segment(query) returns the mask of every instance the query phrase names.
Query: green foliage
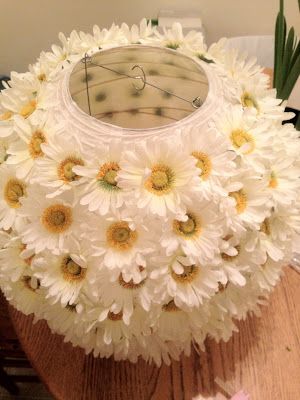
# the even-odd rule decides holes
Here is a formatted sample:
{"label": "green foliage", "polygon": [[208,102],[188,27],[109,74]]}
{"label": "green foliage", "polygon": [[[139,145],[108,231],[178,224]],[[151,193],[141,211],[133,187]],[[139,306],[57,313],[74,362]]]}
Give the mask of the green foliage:
{"label": "green foliage", "polygon": [[[273,85],[277,90],[277,97],[284,100],[287,100],[300,74],[300,43],[296,37],[294,28],[292,26],[287,34],[286,20],[284,14],[284,0],[280,0],[280,9],[277,17],[275,31],[275,46],[274,69],[274,76]],[[298,0],[299,4],[300,7],[300,0]]]}

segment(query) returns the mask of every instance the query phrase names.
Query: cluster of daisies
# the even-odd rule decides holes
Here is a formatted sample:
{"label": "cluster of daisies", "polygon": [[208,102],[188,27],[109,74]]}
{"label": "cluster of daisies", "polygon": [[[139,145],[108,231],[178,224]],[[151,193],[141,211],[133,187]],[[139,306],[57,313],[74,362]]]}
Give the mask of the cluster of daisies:
{"label": "cluster of daisies", "polygon": [[[60,33],[61,46],[52,46],[52,52],[43,52],[27,73],[12,73],[10,81],[0,95],[0,287],[10,302],[25,314],[34,314],[36,319],[46,319],[52,330],[97,356],[136,361],[139,356],[159,364],[189,353],[192,345],[202,347],[206,337],[227,340],[236,328],[234,320],[244,319],[248,312],[257,312],[278,280],[297,243],[300,227],[299,177],[300,173],[299,155],[300,145],[297,133],[291,124],[282,125],[282,120],[289,118],[261,69],[255,62],[226,49],[225,40],[206,48],[200,32],[191,32],[184,37],[179,23],[161,33],[144,20],[139,25],[130,28],[125,24],[101,30],[96,26],[91,34],[72,32],[68,39]],[[156,136],[140,140],[124,141],[115,137],[91,146],[70,128],[67,121],[61,118],[56,99],[60,80],[84,55],[132,43],[139,43],[170,48],[205,63],[222,81],[223,106],[203,125],[202,120],[172,128],[166,138]]]}

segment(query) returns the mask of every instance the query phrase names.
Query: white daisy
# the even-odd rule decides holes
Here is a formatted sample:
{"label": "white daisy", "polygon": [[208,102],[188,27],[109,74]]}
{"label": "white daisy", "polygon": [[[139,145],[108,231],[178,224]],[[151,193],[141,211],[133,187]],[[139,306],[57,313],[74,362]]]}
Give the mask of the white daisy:
{"label": "white daisy", "polygon": [[[145,280],[148,275],[148,263],[146,263],[146,259],[141,259],[139,260],[140,264],[133,264],[124,266],[120,271],[122,275],[122,279],[126,282],[132,282],[132,283],[137,285],[143,281],[145,281]],[[118,272],[116,271],[111,271],[111,275],[113,276],[113,275],[117,277]]]}
{"label": "white daisy", "polygon": [[93,308],[89,308],[88,313],[88,317],[91,322],[88,331],[97,329],[99,332],[98,336],[98,340],[102,340],[104,345],[108,345],[112,344],[116,345],[121,342],[123,338],[131,339],[134,334],[138,336],[140,333],[141,328],[141,324],[143,320],[147,316],[146,312],[141,309],[137,307],[135,314],[135,318],[132,319],[130,325],[125,323],[122,309],[117,311],[117,307],[107,308],[98,306]]}
{"label": "white daisy", "polygon": [[[233,310],[237,310],[232,301],[227,301],[227,304],[224,300],[224,296],[217,295],[212,299],[216,303],[215,307],[211,306],[209,310],[209,317],[206,322],[206,324],[202,327],[201,331],[204,332],[212,338],[218,343],[221,339],[226,343],[230,338],[234,332],[238,332],[238,329],[232,317],[228,310],[231,305]],[[198,343],[197,336],[193,339]],[[226,306],[223,304],[226,303]],[[227,293],[227,291],[223,293]],[[225,311],[225,307],[227,308]]]}
{"label": "white daisy", "polygon": [[98,150],[91,153],[91,151],[87,151],[83,153],[84,165],[78,165],[73,167],[73,172],[79,176],[84,177],[80,180],[83,184],[81,192],[81,197],[80,204],[88,206],[89,211],[96,211],[100,213],[100,215],[106,215],[109,211],[113,211],[122,206],[124,202],[124,191],[120,188],[116,179],[117,175],[120,170],[121,149],[122,149],[120,141],[112,141],[109,146],[103,145],[100,151]]}
{"label": "white daisy", "polygon": [[170,30],[163,27],[163,34],[159,33],[159,31],[154,31],[156,38],[153,39],[154,43],[157,42],[162,46],[175,50],[183,48],[187,48],[191,50],[204,51],[206,50],[206,45],[205,47],[203,36],[201,32],[193,31],[188,32],[185,36],[183,33],[181,23],[174,22]]}
{"label": "white daisy", "polygon": [[27,275],[26,271],[16,282],[9,281],[1,282],[1,288],[7,300],[18,310],[25,314],[25,315],[34,314],[35,320],[41,319],[43,311],[44,303],[44,298],[43,293],[41,289],[37,280],[29,273]]}
{"label": "white daisy", "polygon": [[283,265],[282,261],[277,262],[268,257],[265,263],[257,267],[254,273],[250,278],[257,283],[262,290],[271,291],[273,287],[277,284],[280,278],[283,273]]}
{"label": "white daisy", "polygon": [[7,230],[14,227],[18,230],[21,226],[23,224],[24,220],[20,214],[20,210],[22,209],[21,199],[25,197],[27,193],[27,186],[25,182],[21,180],[16,177],[15,170],[11,167],[3,164],[0,169],[0,189],[1,187],[0,196],[0,228]]}
{"label": "white daisy", "polygon": [[7,164],[14,165],[16,166],[16,174],[19,179],[26,179],[27,182],[34,174],[35,160],[44,156],[44,154],[41,145],[46,142],[54,135],[58,128],[51,117],[49,115],[45,114],[41,119],[37,125],[19,116],[15,116],[14,120],[15,122],[15,130],[20,140],[12,142],[7,151],[8,155]]}
{"label": "white daisy", "polygon": [[[264,294],[256,283],[248,277],[244,286],[233,285],[232,282],[225,286],[220,286],[218,293],[210,300],[210,306],[211,316],[216,315],[221,324],[217,324],[221,330],[218,334],[222,336],[222,330],[227,337],[226,331],[227,327],[232,323],[232,318],[239,320],[246,318],[249,312],[259,315],[260,313],[259,304],[265,304]],[[212,333],[213,327],[209,326],[205,329],[209,329],[210,334]],[[211,321],[216,322],[214,318],[210,316],[209,325]],[[242,296],[243,301],[240,300]],[[226,338],[228,340],[230,336]]]}
{"label": "white daisy", "polygon": [[149,212],[161,216],[166,216],[169,210],[173,213],[180,212],[185,210],[183,203],[195,189],[196,185],[199,181],[198,174],[200,173],[196,167],[196,159],[180,151],[181,145],[175,141],[173,144],[162,141],[145,143],[132,151],[126,151],[123,158],[120,163],[120,170],[117,177],[118,186],[134,195],[137,200],[137,207],[145,213]]}
{"label": "white daisy", "polygon": [[1,93],[0,91],[0,137],[1,139],[5,138],[9,138],[13,134],[14,130],[14,126],[13,119],[14,113],[6,108],[6,107],[2,106],[3,96],[3,89]]}
{"label": "white daisy", "polygon": [[255,57],[249,58],[246,52],[242,54],[236,49],[226,48],[226,43],[221,43],[221,50],[225,47],[225,51],[217,52],[222,55],[219,59],[223,65],[226,71],[230,78],[232,78],[233,82],[237,82],[246,81],[259,74],[259,76],[262,80],[264,77],[264,83],[267,88],[268,82],[268,78],[264,73],[262,75],[263,67],[259,66]]}
{"label": "white daisy", "polygon": [[165,223],[163,227],[163,233],[161,241],[161,245],[166,248],[166,255],[171,255],[180,247],[187,256],[192,256],[201,263],[205,263],[211,261],[219,250],[218,246],[222,236],[222,220],[218,214],[218,210],[214,204],[210,204],[206,202],[199,202],[196,197],[192,204],[187,207],[187,212],[179,215]]}
{"label": "white daisy", "polygon": [[226,139],[230,144],[230,150],[234,151],[238,157],[236,161],[241,163],[239,167],[248,166],[253,168],[260,173],[264,173],[265,169],[264,160],[268,160],[275,157],[272,148],[272,144],[274,135],[274,131],[268,121],[258,123],[252,119],[247,117],[240,106],[228,107],[228,111],[224,111],[215,121],[217,129]]}
{"label": "white daisy", "polygon": [[173,298],[175,305],[180,308],[187,309],[194,307],[200,307],[205,299],[212,297],[218,289],[218,285],[222,277],[222,273],[215,268],[205,265],[201,265],[192,259],[179,252],[169,257],[157,258],[157,263],[161,266],[153,270],[150,274],[150,278],[156,280],[153,282],[154,288],[154,292],[160,301],[165,301],[169,297]]}
{"label": "white daisy", "polygon": [[28,249],[34,249],[37,254],[46,249],[51,250],[57,254],[63,251],[66,247],[71,246],[73,242],[80,239],[81,227],[85,218],[84,211],[74,198],[73,194],[69,192],[62,195],[58,198],[52,199],[47,198],[47,192],[39,186],[31,186],[28,190],[27,197],[23,198],[21,211],[22,215],[27,218],[29,222],[20,230],[22,241],[26,244]]}
{"label": "white daisy", "polygon": [[[8,148],[15,138],[14,136],[11,136],[7,138],[1,138],[0,136],[0,165],[7,161],[8,156],[9,156],[8,152]],[[1,132],[1,128],[0,126],[0,130]]]}
{"label": "white daisy", "polygon": [[207,51],[207,54],[203,54],[209,59],[211,59],[215,61],[213,62],[220,64],[218,63],[223,62],[224,58],[228,52],[226,48],[227,38],[221,38],[218,42],[212,43],[209,47]]}
{"label": "white daisy", "polygon": [[300,222],[300,218],[298,214],[298,209],[293,208],[287,209],[284,207],[278,207],[278,209],[271,212],[264,220],[261,224],[259,231],[253,232],[250,234],[246,244],[246,249],[253,254],[253,257],[257,263],[261,264],[265,263],[268,257],[276,262],[284,259],[285,253],[291,251],[292,244],[291,242],[295,234],[299,234]]}
{"label": "white daisy", "polygon": [[296,160],[291,157],[287,158],[285,154],[281,152],[282,153],[278,153],[276,159],[271,160],[267,163],[267,167],[266,178],[269,180],[268,189],[270,193],[271,199],[270,205],[274,207],[278,204],[284,206],[289,205],[297,199],[298,193],[300,186],[300,165],[296,166]]}
{"label": "white daisy", "polygon": [[182,343],[189,343],[192,338],[192,334],[196,326],[195,322],[197,321],[199,326],[201,322],[201,318],[199,318],[199,312],[202,316],[201,309],[197,309],[198,321],[194,318],[192,318],[193,314],[192,312],[187,312],[178,307],[175,303],[173,299],[170,297],[163,305],[151,310],[153,312],[158,316],[157,321],[153,323],[152,330],[161,340],[166,341],[173,341],[179,344]]}
{"label": "white daisy", "polygon": [[179,361],[181,355],[183,352],[186,356],[190,356],[190,344],[167,341],[163,341],[157,334],[153,334],[146,336],[142,336],[143,341],[141,346],[139,346],[138,350],[142,357],[149,363],[154,362],[158,368],[164,363],[167,365],[171,365],[171,360],[175,360]]}
{"label": "white daisy", "polygon": [[63,307],[68,305],[72,306],[76,304],[78,297],[83,293],[89,293],[92,289],[91,282],[92,284],[94,274],[93,269],[94,266],[91,251],[90,243],[81,240],[80,243],[74,242],[67,252],[64,252],[58,256],[54,255],[49,252],[42,253],[39,258],[35,259],[33,271],[34,276],[39,279],[40,285],[46,289],[46,298],[53,304],[60,302]]}
{"label": "white daisy", "polygon": [[9,88],[15,89],[15,90],[21,94],[28,94],[26,95],[30,96],[33,94],[37,94],[41,90],[43,81],[39,79],[36,75],[30,72],[23,73],[11,72],[9,84]]}
{"label": "white daisy", "polygon": [[43,156],[36,159],[34,174],[31,180],[32,183],[37,183],[47,187],[48,192],[47,197],[52,198],[59,195],[65,191],[69,190],[82,183],[80,176],[73,171],[73,167],[78,165],[83,166],[84,164],[82,153],[81,146],[76,138],[71,139],[65,136],[68,134],[62,129],[57,133],[46,139],[48,140],[40,145],[43,155]]}
{"label": "white daisy", "polygon": [[100,30],[99,26],[95,25],[93,27],[93,34],[85,34],[84,32],[80,32],[79,35],[82,41],[81,45],[85,52],[89,52],[93,53],[98,51],[101,49],[106,49],[118,44],[121,40],[120,30],[119,26],[114,24],[108,29],[105,28]]}
{"label": "white daisy", "polygon": [[228,150],[230,149],[228,141],[223,138],[219,133],[211,129],[207,131],[201,131],[198,127],[194,127],[188,134],[185,131],[182,135],[182,140],[185,144],[186,151],[196,159],[197,163],[196,165],[199,170],[200,182],[201,180],[199,195],[202,195],[207,201],[215,197],[227,195],[227,192],[223,189],[222,184],[224,180],[235,174],[235,163],[231,161],[235,158],[235,153]]}
{"label": "white daisy", "polygon": [[125,23],[122,24],[120,30],[120,34],[123,35],[126,44],[130,44],[147,43],[149,39],[149,37],[153,35],[156,30],[156,26],[152,27],[151,20],[147,22],[146,18],[143,18],[140,23],[139,26],[135,25],[135,24],[130,27]]}
{"label": "white daisy", "polygon": [[35,255],[34,251],[27,249],[18,236],[11,235],[3,233],[3,235],[6,235],[6,243],[0,251],[0,266],[1,274],[4,279],[10,279],[13,283],[20,279],[21,276],[25,274],[25,272],[30,270]]}
{"label": "white daisy", "polygon": [[251,253],[246,250],[247,241],[245,240],[245,236],[239,237],[229,234],[224,238],[220,247],[220,259],[217,263],[219,264],[220,271],[223,275],[223,279],[220,279],[219,286],[219,290],[231,283],[238,286],[244,286],[246,283],[245,274],[252,269],[255,264],[254,263],[251,256]]}
{"label": "white daisy", "polygon": [[[88,325],[83,319],[81,315],[77,310],[78,306],[73,305],[69,305],[63,306],[59,302],[54,304],[50,303],[49,300],[45,300],[43,311],[43,319],[46,319],[47,323],[52,331],[56,332],[59,334],[64,335],[64,342],[71,341],[73,342],[78,337],[83,337],[86,333]],[[75,344],[78,345],[79,343]],[[82,346],[82,340],[81,343]]]}
{"label": "white daisy", "polygon": [[267,190],[268,182],[259,176],[253,175],[253,172],[248,171],[239,175],[231,182],[226,186],[229,193],[228,198],[222,198],[220,202],[220,211],[226,215],[226,226],[235,232],[244,230],[246,228],[258,230],[260,225],[269,213],[269,208],[268,204],[270,197],[269,191]]}
{"label": "white daisy", "polygon": [[68,39],[61,31],[58,36],[62,46],[55,44],[51,46],[52,52],[47,52],[43,54],[45,61],[54,68],[58,70],[60,69],[69,67],[71,63],[75,63],[80,60],[84,53],[84,49],[81,49],[80,41],[80,37],[76,31],[72,31]]}
{"label": "white daisy", "polygon": [[116,270],[112,271],[112,270],[104,267],[100,267],[97,276],[98,301],[105,306],[103,307],[108,307],[116,312],[122,310],[124,322],[128,325],[130,323],[130,319],[134,311],[134,307],[138,304],[147,311],[150,309],[151,299],[147,286],[147,274],[144,268],[140,267],[143,279],[137,283],[132,279],[126,281],[123,273]]}
{"label": "white daisy", "polygon": [[91,231],[87,234],[94,242],[94,256],[103,256],[103,262],[105,266],[111,269],[115,268],[122,269],[123,267],[135,264],[145,266],[145,256],[152,252],[155,246],[153,240],[155,236],[151,219],[143,218],[140,216],[133,217],[124,212],[103,218],[92,216],[88,222]]}
{"label": "white daisy", "polygon": [[[296,160],[299,160],[300,145],[299,134],[292,123],[285,123],[283,126],[281,122],[275,126],[276,130],[275,139],[273,144],[273,148],[274,152],[277,152],[286,155],[286,158],[292,158]],[[299,161],[298,162],[299,167]]]}
{"label": "white daisy", "polygon": [[10,234],[6,232],[1,230],[0,233],[0,250],[2,250],[10,240],[11,238]]}
{"label": "white daisy", "polygon": [[41,52],[41,53],[36,63],[29,65],[29,70],[36,78],[39,82],[44,83],[50,82],[54,80],[56,76],[56,72],[52,65],[50,65],[45,56],[45,52]]}
{"label": "white daisy", "polygon": [[269,81],[267,75],[263,73],[259,73],[247,79],[244,79],[239,83],[237,91],[237,99],[243,107],[246,110],[255,117],[263,117],[269,119],[283,120],[286,119],[284,114],[285,104],[283,104],[281,99],[276,98],[276,89],[269,89]]}
{"label": "white daisy", "polygon": [[[43,85],[36,86],[36,82],[34,81],[24,86],[9,88],[2,90],[0,98],[0,102],[5,111],[4,121],[2,121],[0,131],[6,132],[5,125],[2,129],[2,124],[10,123],[13,115],[19,115],[25,119],[33,119],[36,113],[40,114],[42,110],[54,104],[53,91],[49,85],[47,87]],[[32,83],[32,86],[29,85]]]}

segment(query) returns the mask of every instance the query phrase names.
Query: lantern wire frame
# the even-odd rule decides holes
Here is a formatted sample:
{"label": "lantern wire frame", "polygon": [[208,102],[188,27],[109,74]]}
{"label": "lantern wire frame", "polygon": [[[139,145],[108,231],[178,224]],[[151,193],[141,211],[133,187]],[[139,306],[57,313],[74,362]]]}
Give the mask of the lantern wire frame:
{"label": "lantern wire frame", "polygon": [[137,87],[133,82],[133,85],[136,91],[142,91],[145,87],[147,85],[159,90],[168,95],[173,96],[181,100],[190,104],[193,108],[198,109],[203,103],[200,96],[196,96],[193,100],[186,99],[172,92],[162,88],[147,81],[146,73],[145,72],[143,66],[136,64],[130,70],[140,69],[141,75],[133,76],[116,70],[103,65],[98,64],[92,61],[92,57],[85,53],[85,55],[81,61],[84,65],[85,71],[85,80],[87,99],[89,115],[92,116],[89,90],[88,69],[88,65],[105,69],[109,71],[128,78],[136,80],[140,80],[142,83],[142,87]]}

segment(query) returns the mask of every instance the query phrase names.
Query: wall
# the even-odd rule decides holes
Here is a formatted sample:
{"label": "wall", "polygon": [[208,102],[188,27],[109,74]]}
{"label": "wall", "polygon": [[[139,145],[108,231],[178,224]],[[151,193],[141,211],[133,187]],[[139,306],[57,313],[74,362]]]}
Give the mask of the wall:
{"label": "wall", "polygon": [[[207,31],[207,42],[212,42],[223,36],[271,34],[274,28],[274,23],[278,7],[279,0],[148,0],[111,0],[107,1],[95,0],[0,0],[0,73],[8,73],[12,70],[25,71],[28,64],[34,62],[41,50],[48,50],[51,44],[57,41],[57,34],[60,30],[67,34],[73,29],[89,31],[95,23],[103,27],[109,27],[113,21],[120,23],[124,21],[130,24],[138,22],[142,17],[155,18],[161,8],[175,8],[182,11],[184,4],[191,10],[195,10],[200,12]],[[288,23],[293,24],[300,35],[300,24],[297,0],[285,0]]]}

